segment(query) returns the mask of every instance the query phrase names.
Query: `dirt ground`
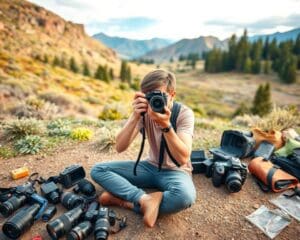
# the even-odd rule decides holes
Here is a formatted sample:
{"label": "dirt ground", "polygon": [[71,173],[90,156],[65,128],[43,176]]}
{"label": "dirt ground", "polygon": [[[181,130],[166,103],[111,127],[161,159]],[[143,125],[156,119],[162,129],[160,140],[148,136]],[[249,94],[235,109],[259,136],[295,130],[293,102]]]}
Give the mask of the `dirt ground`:
{"label": "dirt ground", "polygon": [[[243,188],[239,193],[229,194],[226,190],[224,186],[220,188],[214,188],[210,180],[203,175],[194,175],[193,178],[197,191],[197,201],[192,207],[179,213],[171,215],[159,216],[156,226],[152,229],[144,226],[142,220],[142,216],[136,214],[131,211],[119,208],[113,208],[119,216],[127,216],[128,220],[128,226],[122,231],[114,235],[110,235],[109,239],[213,239],[268,239],[261,231],[246,220],[245,217],[256,210],[260,205],[265,205],[272,209],[276,207],[269,202],[269,200],[279,195],[271,193],[267,194],[262,192],[254,182],[253,178],[249,175]],[[88,179],[90,170],[96,162],[100,162],[125,159],[135,159],[137,155],[138,151],[128,151],[122,154],[110,153],[105,154],[98,151],[93,141],[70,146],[66,146],[56,151],[49,156],[25,156],[7,160],[0,160],[1,167],[0,172],[0,179],[2,187],[14,186],[23,183],[26,179],[15,181],[10,180],[9,174],[10,170],[26,165],[30,168],[31,172],[39,172],[41,176],[46,177],[56,175],[69,165],[77,163],[82,164],[86,171]],[[288,240],[297,239],[300,234],[300,224],[294,218],[291,224],[280,233],[276,239],[284,239]],[[34,224],[32,228],[21,237],[21,239],[28,240],[33,238],[34,236],[39,235],[44,239],[50,239],[45,228],[45,223],[39,221]],[[6,219],[0,218],[0,228]],[[59,216],[64,211],[60,208],[62,210],[57,213],[55,217]],[[0,239],[6,239],[4,235],[0,233]],[[97,186],[97,187],[98,194],[103,190]],[[88,238],[93,240],[93,235]]]}

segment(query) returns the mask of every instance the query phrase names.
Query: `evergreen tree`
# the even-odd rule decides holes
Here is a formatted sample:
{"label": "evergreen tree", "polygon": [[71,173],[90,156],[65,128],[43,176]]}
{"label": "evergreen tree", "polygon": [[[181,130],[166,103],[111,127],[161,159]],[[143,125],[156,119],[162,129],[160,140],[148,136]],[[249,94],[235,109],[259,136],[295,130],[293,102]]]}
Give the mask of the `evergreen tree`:
{"label": "evergreen tree", "polygon": [[237,53],[237,49],[236,36],[234,33],[230,39],[228,44],[229,48],[228,63],[228,70],[231,71],[235,69],[236,63]]}
{"label": "evergreen tree", "polygon": [[74,58],[72,57],[70,60],[70,65],[69,63],[70,70],[74,72],[74,73],[78,73],[79,71],[79,69],[76,62]]}
{"label": "evergreen tree", "polygon": [[126,81],[127,67],[127,62],[123,60],[121,64],[120,77],[121,81],[124,82]]}
{"label": "evergreen tree", "polygon": [[267,114],[271,111],[272,108],[271,95],[270,87],[269,83],[264,84],[266,85],[260,84],[256,92],[252,107],[251,112],[256,115],[263,116]]}
{"label": "evergreen tree", "polygon": [[251,73],[252,69],[252,61],[250,57],[248,57],[245,62],[243,66],[243,72],[246,73]]}
{"label": "evergreen tree", "polygon": [[47,64],[49,62],[48,55],[46,54],[44,54],[44,57],[43,62]]}
{"label": "evergreen tree", "polygon": [[265,74],[269,74],[271,70],[271,64],[269,59],[267,58],[264,63],[264,67],[263,70]]}
{"label": "evergreen tree", "polygon": [[280,69],[279,75],[282,80],[286,83],[292,83],[296,82],[297,72],[297,59],[294,55],[290,54],[284,61]]}
{"label": "evergreen tree", "polygon": [[52,65],[55,66],[60,66],[60,61],[58,57],[56,55],[53,60],[53,61]]}
{"label": "evergreen tree", "polygon": [[127,80],[128,84],[131,84],[132,77],[131,76],[131,70],[130,66],[127,66],[126,71],[126,82]]}
{"label": "evergreen tree", "polygon": [[90,76],[90,72],[89,67],[87,62],[84,62],[83,65],[83,75],[88,76]]}
{"label": "evergreen tree", "polygon": [[114,78],[114,73],[112,68],[110,68],[109,72],[109,76],[112,81]]}
{"label": "evergreen tree", "polygon": [[262,54],[263,59],[265,59],[265,60],[269,58],[270,56],[269,42],[269,38],[267,37],[264,43]]}

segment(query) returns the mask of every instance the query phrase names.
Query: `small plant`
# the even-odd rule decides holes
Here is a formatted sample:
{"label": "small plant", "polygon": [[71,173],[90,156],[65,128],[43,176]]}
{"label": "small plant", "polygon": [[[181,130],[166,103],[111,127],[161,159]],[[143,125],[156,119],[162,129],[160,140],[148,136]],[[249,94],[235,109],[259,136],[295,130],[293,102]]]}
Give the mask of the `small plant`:
{"label": "small plant", "polygon": [[124,119],[126,116],[126,109],[122,106],[119,104],[109,104],[105,106],[103,110],[99,115],[98,118],[104,120],[117,120]]}
{"label": "small plant", "polygon": [[101,129],[101,133],[100,135],[101,137],[98,143],[97,143],[100,149],[100,151],[103,151],[108,152],[112,151],[114,146],[115,146],[116,142],[116,135],[119,130],[119,128],[116,128],[110,129],[106,127],[102,127]]}
{"label": "small plant", "polygon": [[69,126],[69,121],[61,119],[56,119],[58,120],[54,120],[48,123],[47,128],[49,137],[50,136],[69,136],[71,132],[71,130]]}
{"label": "small plant", "polygon": [[44,127],[41,122],[35,119],[21,119],[19,120],[15,120],[9,123],[4,126],[4,139],[8,140],[8,141],[22,138],[29,135],[39,135],[43,134],[44,130]]}
{"label": "small plant", "polygon": [[18,140],[15,144],[15,148],[19,153],[24,154],[35,154],[39,152],[43,147],[44,144],[39,136],[29,135],[23,138]]}
{"label": "small plant", "polygon": [[72,130],[70,135],[72,139],[77,140],[83,141],[90,140],[92,138],[93,134],[92,130],[91,130],[87,128],[81,127],[77,127],[79,128],[76,128]]}
{"label": "small plant", "polygon": [[16,152],[12,149],[9,147],[4,146],[0,146],[0,159],[2,158],[4,159],[11,158],[16,156]]}

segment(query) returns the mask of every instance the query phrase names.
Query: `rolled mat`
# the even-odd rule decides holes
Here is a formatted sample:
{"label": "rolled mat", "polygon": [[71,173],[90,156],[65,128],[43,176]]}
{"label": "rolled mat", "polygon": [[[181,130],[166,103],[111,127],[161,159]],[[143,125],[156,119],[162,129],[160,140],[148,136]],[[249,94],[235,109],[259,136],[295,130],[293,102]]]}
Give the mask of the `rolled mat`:
{"label": "rolled mat", "polygon": [[258,182],[258,183],[263,191],[267,191],[271,190],[275,192],[280,192],[293,188],[298,184],[298,179],[293,176],[280,169],[275,165],[272,162],[264,160],[262,157],[257,157],[250,161],[249,165],[248,166],[249,172],[257,178]]}

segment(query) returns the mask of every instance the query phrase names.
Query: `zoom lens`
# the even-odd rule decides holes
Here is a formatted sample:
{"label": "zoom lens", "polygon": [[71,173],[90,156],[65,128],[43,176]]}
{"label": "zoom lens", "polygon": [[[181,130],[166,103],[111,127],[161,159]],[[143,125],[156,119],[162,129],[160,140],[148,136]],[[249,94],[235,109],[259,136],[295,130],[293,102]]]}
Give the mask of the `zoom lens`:
{"label": "zoom lens", "polygon": [[163,97],[159,96],[153,96],[150,101],[150,105],[153,110],[153,111],[163,113],[164,111],[164,107],[165,105]]}
{"label": "zoom lens", "polygon": [[69,210],[74,208],[80,205],[84,202],[84,199],[81,197],[71,192],[66,192],[62,194],[61,198],[61,202],[64,207]]}
{"label": "zoom lens", "polygon": [[5,222],[2,229],[4,234],[8,237],[13,239],[17,239],[18,238],[28,229],[32,226],[34,222],[34,218],[35,214],[39,211],[41,205],[37,204],[33,204],[32,206],[24,208],[20,210],[12,217]]}
{"label": "zoom lens", "polygon": [[58,239],[67,233],[72,229],[72,227],[76,225],[78,220],[81,216],[83,212],[82,208],[79,206],[73,209],[74,210],[69,211],[62,215],[58,218],[48,223],[46,226],[48,233],[52,238],[53,239]]}
{"label": "zoom lens", "polygon": [[24,195],[19,195],[21,196],[13,196],[6,201],[4,203],[0,204],[0,212],[4,217],[8,217],[10,215],[15,211],[21,207],[21,206],[25,204],[26,198]]}
{"label": "zoom lens", "polygon": [[82,240],[89,236],[92,232],[93,231],[92,224],[88,221],[84,221],[71,230],[67,237],[67,240]]}
{"label": "zoom lens", "polygon": [[229,191],[233,193],[234,192],[239,192],[241,190],[242,184],[242,180],[241,176],[238,171],[232,171],[230,170],[227,175],[225,182],[226,185]]}
{"label": "zoom lens", "polygon": [[94,195],[96,191],[95,187],[91,182],[86,179],[83,179],[78,182],[78,187],[80,192],[88,196],[92,196]]}

